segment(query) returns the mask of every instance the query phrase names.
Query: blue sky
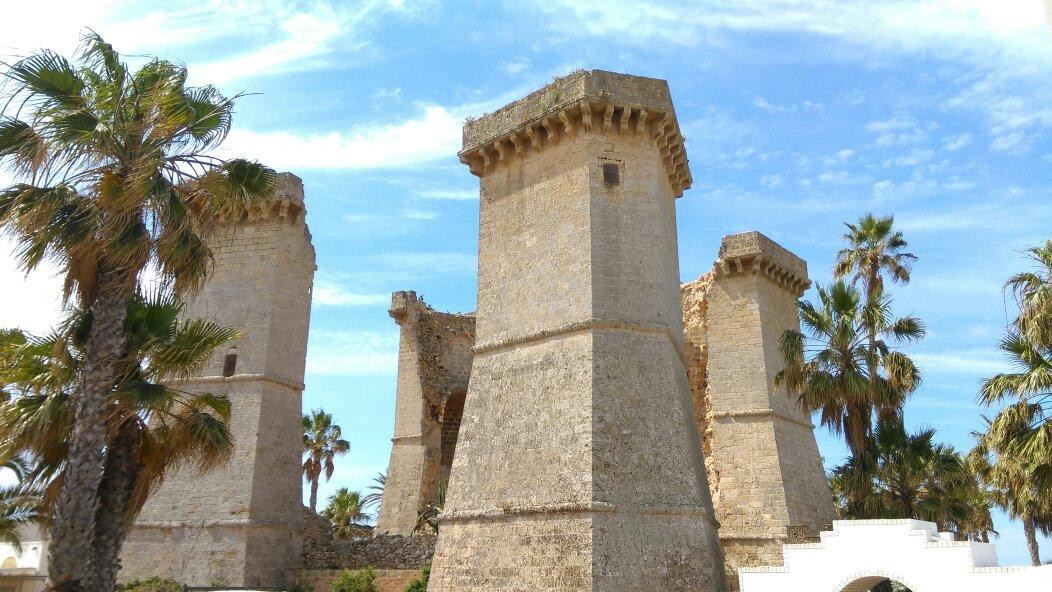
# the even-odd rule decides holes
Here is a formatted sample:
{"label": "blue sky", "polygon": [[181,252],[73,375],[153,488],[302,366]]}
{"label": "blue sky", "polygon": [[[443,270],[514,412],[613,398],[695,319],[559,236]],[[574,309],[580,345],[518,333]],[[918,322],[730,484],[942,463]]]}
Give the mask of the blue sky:
{"label": "blue sky", "polygon": [[[807,260],[813,280],[827,283],[844,222],[869,211],[894,214],[918,258],[910,286],[895,289],[898,312],[918,315],[928,323],[929,337],[908,351],[924,370],[924,385],[906,407],[909,425],[937,427],[940,439],[965,450],[982,421],[974,397],[979,379],[1006,367],[994,348],[1011,313],[1000,289],[1005,278],[1025,264],[1019,251],[1052,235],[1052,42],[1041,0],[883,0],[708,0],[700,2],[529,0],[502,2],[375,1],[339,2],[23,2],[7,8],[0,29],[0,54],[11,57],[44,46],[70,53],[82,28],[92,26],[126,54],[155,54],[187,62],[195,83],[214,83],[228,93],[246,91],[225,151],[254,158],[303,177],[318,266],[304,406],[331,410],[353,444],[331,482],[322,485],[322,498],[339,486],[362,488],[386,466],[392,428],[398,328],[385,312],[392,290],[414,289],[440,310],[473,310],[477,245],[477,181],[456,159],[463,118],[494,109],[575,68],[600,68],[669,80],[692,166],[694,185],[678,203],[681,267],[684,281],[709,270],[722,235],[756,228]],[[24,279],[12,266],[8,243],[0,243],[0,284],[19,288],[0,291],[0,325],[42,330],[55,318],[57,283],[47,270]],[[1026,562],[1020,527],[998,515],[1002,563]],[[839,463],[846,450],[821,428],[816,434],[828,465]],[[1044,539],[1043,557],[1052,560],[1052,540]]]}

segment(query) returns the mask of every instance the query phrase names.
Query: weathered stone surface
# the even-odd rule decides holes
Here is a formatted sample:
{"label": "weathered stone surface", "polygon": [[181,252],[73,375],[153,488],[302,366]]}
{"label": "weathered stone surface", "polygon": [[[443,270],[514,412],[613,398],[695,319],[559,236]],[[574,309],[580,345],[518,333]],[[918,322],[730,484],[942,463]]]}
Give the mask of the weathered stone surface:
{"label": "weathered stone surface", "polygon": [[[230,463],[203,476],[192,470],[176,471],[148,501],[124,546],[121,580],[159,576],[191,585],[274,586],[283,584],[287,570],[300,565],[302,528],[300,462],[302,446],[301,401],[315,255],[304,219],[302,182],[292,174],[283,173],[278,198],[250,219],[228,222],[227,230],[212,245],[216,265],[202,292],[186,305],[186,318],[206,318],[241,331],[240,339],[217,351],[201,375],[177,386],[191,392],[211,392],[229,395],[232,405],[231,429],[236,445]],[[223,376],[227,355],[237,356],[230,376]]]}
{"label": "weathered stone surface", "polygon": [[[545,113],[544,99],[515,104],[467,125],[463,158],[481,178],[477,335],[469,388],[431,578],[431,592],[529,590],[707,591],[724,589],[722,562],[690,397],[683,349],[674,199],[688,182],[681,143],[670,148],[668,131],[676,128],[665,82],[608,73],[584,72],[552,85],[568,89],[570,103],[579,98],[572,89],[603,88],[608,96],[605,103],[569,112],[561,128],[531,127],[530,118]],[[497,136],[493,155],[483,155],[473,141]],[[552,98],[553,108],[560,105],[559,90],[531,95]],[[652,122],[644,112],[662,112],[665,118]]]}
{"label": "weathered stone surface", "polygon": [[683,287],[685,329],[695,371],[691,373],[696,418],[703,434],[709,467],[709,480],[729,572],[748,565],[778,565],[781,561],[781,545],[790,539],[815,535],[830,524],[835,513],[809,416],[783,389],[774,386],[774,376],[783,366],[779,348],[783,331],[799,327],[795,301],[808,285],[806,263],[757,231],[724,237],[714,271]]}
{"label": "weathered stone surface", "polygon": [[400,326],[400,340],[394,436],[382,502],[374,532],[409,535],[415,527],[418,509],[436,501],[440,486],[447,482],[456,444],[472,361],[471,347],[475,339],[475,321],[474,316],[437,312],[411,291],[393,293],[390,314]]}

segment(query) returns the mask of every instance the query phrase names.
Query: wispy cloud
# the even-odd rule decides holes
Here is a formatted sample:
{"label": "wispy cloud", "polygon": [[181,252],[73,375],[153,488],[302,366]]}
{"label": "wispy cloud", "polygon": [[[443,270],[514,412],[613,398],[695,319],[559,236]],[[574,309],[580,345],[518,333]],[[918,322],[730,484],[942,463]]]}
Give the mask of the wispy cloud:
{"label": "wispy cloud", "polygon": [[394,332],[385,333],[362,331],[361,332],[314,329],[310,333],[306,366],[307,374],[350,376],[363,375],[390,375],[397,372],[398,333]]}
{"label": "wispy cloud", "polygon": [[1008,370],[1010,366],[992,349],[975,349],[973,350],[949,350],[927,353],[912,353],[910,357],[923,371],[937,373],[957,373],[973,375],[988,375]]}
{"label": "wispy cloud", "polygon": [[946,137],[943,141],[943,147],[948,151],[957,151],[967,146],[972,143],[972,136],[968,133],[964,133]]}
{"label": "wispy cloud", "polygon": [[479,193],[477,189],[421,189],[414,191],[415,195],[425,199],[438,200],[478,200]]}
{"label": "wispy cloud", "polygon": [[190,64],[190,73],[194,80],[217,83],[248,77],[332,66],[331,57],[337,51],[367,48],[373,27],[387,15],[415,15],[415,4],[392,0],[366,0],[352,4],[319,0],[303,3],[293,3],[276,0],[256,0],[252,2],[217,0],[205,3],[175,3],[99,0],[92,2],[64,2],[48,11],[48,25],[44,27],[25,27],[24,23],[39,17],[40,5],[31,3],[17,3],[5,8],[5,18],[0,25],[0,51],[19,55],[45,46],[69,54],[86,27],[92,27],[127,55],[148,53],[162,55],[176,53]]}
{"label": "wispy cloud", "polygon": [[312,301],[315,305],[340,307],[345,306],[368,306],[387,305],[390,301],[390,296],[386,294],[367,294],[352,292],[332,280],[318,279],[315,284]]}
{"label": "wispy cloud", "polygon": [[41,334],[47,332],[60,320],[62,311],[60,299],[62,284],[58,268],[48,261],[27,277],[16,265],[14,257],[14,244],[8,239],[0,238],[0,285],[11,288],[4,290],[3,306],[0,306],[0,328],[20,328],[35,334]]}

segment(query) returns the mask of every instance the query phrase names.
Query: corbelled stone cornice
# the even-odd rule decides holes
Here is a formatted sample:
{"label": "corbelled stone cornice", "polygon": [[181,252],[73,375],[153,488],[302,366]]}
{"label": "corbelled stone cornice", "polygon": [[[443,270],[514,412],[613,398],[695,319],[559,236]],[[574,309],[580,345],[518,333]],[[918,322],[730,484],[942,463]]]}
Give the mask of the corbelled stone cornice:
{"label": "corbelled stone cornice", "polygon": [[469,121],[464,130],[464,148],[458,156],[476,176],[483,176],[516,159],[522,159],[532,152],[540,152],[563,141],[585,134],[638,135],[651,138],[659,151],[674,195],[678,198],[692,183],[683,137],[677,122],[666,83],[660,80],[598,71],[581,71],[559,79],[526,97],[481,118]]}
{"label": "corbelled stone cornice", "polygon": [[274,197],[266,202],[259,204],[251,210],[244,211],[220,213],[218,218],[228,223],[282,222],[293,224],[302,223],[304,219],[304,194],[302,180],[291,172],[278,173]]}
{"label": "corbelled stone cornice", "polygon": [[721,245],[719,258],[713,266],[717,277],[730,277],[751,274],[762,277],[791,292],[798,298],[810,287],[811,283],[807,276],[806,263],[798,257],[759,232],[748,232],[724,237]]}

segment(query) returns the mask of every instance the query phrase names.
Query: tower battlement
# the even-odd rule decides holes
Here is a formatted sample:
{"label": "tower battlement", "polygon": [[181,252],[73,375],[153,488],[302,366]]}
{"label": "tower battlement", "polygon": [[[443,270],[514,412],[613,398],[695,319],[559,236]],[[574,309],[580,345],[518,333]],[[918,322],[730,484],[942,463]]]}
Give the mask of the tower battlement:
{"label": "tower battlement", "polygon": [[747,274],[754,274],[767,279],[799,297],[810,287],[811,283],[808,279],[806,262],[758,231],[752,231],[723,237],[717,261],[713,264],[717,277]]}
{"label": "tower battlement", "polygon": [[473,174],[481,176],[517,158],[521,159],[528,151],[540,152],[578,134],[601,133],[650,137],[657,144],[675,198],[692,184],[684,142],[675,114],[667,82],[657,79],[619,74],[600,70],[582,70],[557,79],[541,89],[486,115],[468,122],[463,129],[463,149],[459,154],[461,161],[468,165]]}

